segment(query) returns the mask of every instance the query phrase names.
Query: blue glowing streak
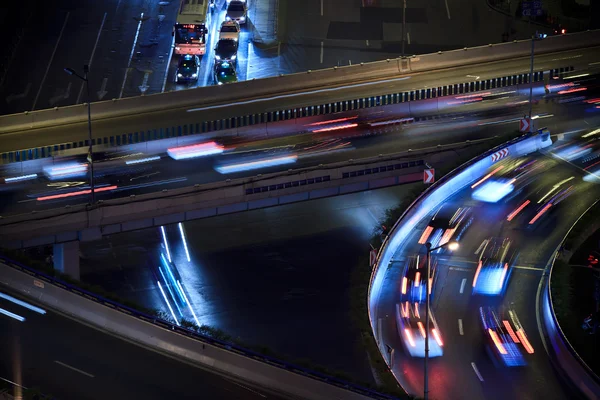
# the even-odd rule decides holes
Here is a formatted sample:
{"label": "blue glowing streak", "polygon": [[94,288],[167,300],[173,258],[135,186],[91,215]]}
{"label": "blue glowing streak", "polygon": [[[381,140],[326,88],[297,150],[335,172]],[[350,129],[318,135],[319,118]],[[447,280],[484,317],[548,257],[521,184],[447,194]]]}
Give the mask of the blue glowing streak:
{"label": "blue glowing streak", "polygon": [[182,223],[180,223],[178,224],[182,239],[184,245],[184,249],[186,254],[187,260],[188,262],[192,262],[191,261],[185,236],[183,228]]}
{"label": "blue glowing streak", "polygon": [[199,327],[200,325],[199,321],[195,313],[191,304],[187,298],[187,297],[180,282],[181,281],[177,281],[177,284],[182,292],[187,303],[191,313],[195,321],[197,326]]}
{"label": "blue glowing streak", "polygon": [[161,286],[159,281],[157,281],[158,286],[163,297],[168,307],[175,322],[179,327],[180,325],[180,324],[177,319],[171,306]]}
{"label": "blue glowing streak", "polygon": [[43,315],[46,314],[46,311],[38,307],[29,304],[25,302],[3,293],[0,293],[0,298],[2,298],[9,301],[26,308],[30,310]]}
{"label": "blue glowing streak", "polygon": [[505,182],[493,181],[488,181],[479,188],[475,190],[472,194],[473,199],[485,202],[491,203],[495,203],[497,202],[509,194],[514,190],[514,185]]}
{"label": "blue glowing streak", "polygon": [[167,254],[167,259],[168,257],[169,262],[171,262],[171,257],[169,248],[167,240],[165,231],[164,226],[161,226],[160,228],[161,230],[163,239]]}
{"label": "blue glowing streak", "polygon": [[503,280],[504,268],[500,266],[484,266],[480,271],[475,287],[473,289],[473,294],[478,294],[492,296],[500,295],[502,292],[508,278],[508,271]]}
{"label": "blue glowing streak", "polygon": [[15,182],[33,179],[35,179],[39,176],[36,174],[28,174],[30,175],[25,175],[16,177],[6,178],[3,180],[7,183]]}
{"label": "blue glowing streak", "polygon": [[173,299],[175,305],[180,315],[183,317],[183,314],[177,302],[177,299],[174,294],[161,268],[159,266],[159,271],[162,277],[165,282],[165,285],[170,294]]}
{"label": "blue glowing streak", "polygon": [[215,168],[219,173],[224,174],[240,172],[257,169],[283,165],[294,163],[298,160],[296,155],[291,156],[286,156],[280,157],[264,160],[260,160],[254,161],[215,167]]}
{"label": "blue glowing streak", "polygon": [[171,284],[176,287],[176,289],[183,303],[184,304],[185,304],[185,300],[183,294],[179,293],[179,289],[176,284],[176,280],[173,273],[172,272],[169,265],[166,261],[163,254],[161,252],[161,258],[162,260],[169,277],[171,278]]}
{"label": "blue glowing streak", "polygon": [[25,322],[25,318],[19,315],[13,313],[7,310],[0,308],[0,314],[4,314],[5,315],[21,322]]}
{"label": "blue glowing streak", "polygon": [[88,165],[86,164],[68,163],[70,164],[63,164],[65,165],[45,167],[43,169],[47,176],[52,180],[70,177],[86,176],[88,169]]}
{"label": "blue glowing streak", "polygon": [[128,165],[133,165],[148,162],[160,160],[162,158],[159,156],[153,156],[155,157],[150,157],[139,159],[126,161],[127,166]]}

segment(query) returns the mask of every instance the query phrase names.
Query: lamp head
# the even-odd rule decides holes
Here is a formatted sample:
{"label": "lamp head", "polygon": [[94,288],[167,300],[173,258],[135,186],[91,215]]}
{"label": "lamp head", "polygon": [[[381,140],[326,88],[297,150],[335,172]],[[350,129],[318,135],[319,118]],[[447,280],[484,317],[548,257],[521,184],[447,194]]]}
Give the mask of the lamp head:
{"label": "lamp head", "polygon": [[459,247],[459,243],[455,241],[452,241],[447,244],[448,249],[453,251],[458,249]]}
{"label": "lamp head", "polygon": [[75,75],[76,74],[74,70],[70,68],[64,68],[64,70],[67,74],[71,75]]}

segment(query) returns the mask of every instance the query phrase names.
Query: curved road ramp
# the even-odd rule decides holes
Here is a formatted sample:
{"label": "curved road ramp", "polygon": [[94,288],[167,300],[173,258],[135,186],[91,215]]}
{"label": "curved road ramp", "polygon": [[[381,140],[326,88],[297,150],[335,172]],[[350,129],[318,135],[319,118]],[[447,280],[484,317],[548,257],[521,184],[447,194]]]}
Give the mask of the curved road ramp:
{"label": "curved road ramp", "polygon": [[[485,239],[479,249],[476,245],[492,231],[515,232],[529,242],[536,243],[534,228],[507,224],[521,211],[510,213],[513,204],[485,206],[470,199],[477,192],[468,190],[485,180],[503,159],[507,162],[523,160],[542,160],[543,165],[552,165],[553,169],[539,176],[537,182],[554,182],[562,173],[570,175],[576,173],[573,167],[544,149],[552,145],[549,132],[525,135],[489,151],[463,165],[447,175],[417,198],[396,223],[380,248],[372,274],[369,290],[369,315],[372,328],[382,354],[399,383],[411,394],[423,395],[423,354],[415,355],[409,351],[420,338],[419,332],[400,336],[400,328],[395,321],[403,320],[414,312],[405,310],[402,302],[396,305],[404,292],[403,280],[410,269],[410,251],[431,238],[420,239],[434,222],[427,223],[433,212],[455,202],[485,211],[484,218],[472,218],[474,232],[461,241],[462,250],[451,256],[446,252],[433,255],[442,264],[448,264],[449,268],[432,267],[438,281],[432,292],[432,315],[437,308],[441,322],[433,320],[433,330],[441,328],[441,339],[434,331],[430,340],[430,395],[434,398],[533,398],[537,395],[555,398],[570,398],[578,391],[591,400],[600,398],[600,386],[596,377],[583,363],[567,342],[556,321],[547,289],[548,269],[564,233],[589,205],[597,200],[595,188],[586,187],[561,215],[569,222],[551,229],[553,222],[547,222],[538,234],[547,242],[530,252],[522,242],[514,244],[519,250],[506,280],[502,277],[502,284],[519,277],[517,288],[505,285],[497,294],[476,292],[475,283],[484,276],[471,253],[485,252]],[[479,333],[480,325],[487,329],[493,321],[485,316],[494,315],[493,306],[506,316],[511,315],[499,329],[516,334],[511,342],[499,342],[491,332],[488,336]],[[520,301],[525,305],[518,310],[520,319],[511,313],[512,301]],[[559,384],[553,370],[553,365],[567,382],[568,389]],[[510,365],[513,347],[524,362]],[[500,303],[505,290],[511,293],[510,304]],[[472,301],[469,276],[473,276],[473,293],[480,301]],[[527,369],[505,367],[531,364]],[[465,315],[453,307],[464,306]],[[536,215],[528,224],[533,224],[540,216]],[[437,346],[443,346],[443,352],[436,353]],[[484,339],[489,336],[490,342],[486,347]],[[404,355],[403,347],[413,356]],[[515,201],[522,203],[518,196],[514,193]],[[494,354],[494,343],[499,351]],[[540,351],[543,344],[547,353]],[[480,302],[489,306],[478,307]],[[515,328],[510,330],[510,320]],[[508,221],[504,208],[508,209]]]}

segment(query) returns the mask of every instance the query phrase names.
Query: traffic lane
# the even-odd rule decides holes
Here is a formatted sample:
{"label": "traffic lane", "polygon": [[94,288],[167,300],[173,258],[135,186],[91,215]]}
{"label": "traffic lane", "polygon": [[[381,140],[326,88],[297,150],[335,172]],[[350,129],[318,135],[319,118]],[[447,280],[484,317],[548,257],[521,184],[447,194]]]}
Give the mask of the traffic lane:
{"label": "traffic lane", "polygon": [[[119,1],[115,7],[109,9],[93,60],[89,75],[90,93],[92,102],[120,97],[132,53],[132,49],[139,48],[140,40],[135,41],[138,25],[138,19],[143,11],[148,12],[144,1],[140,0],[133,1]],[[165,12],[165,22],[171,19],[172,12],[167,4]],[[169,30],[167,39],[159,38],[158,43],[162,46],[164,41],[168,41],[172,38]],[[81,102],[86,102],[86,93],[82,93]],[[137,46],[134,48],[134,41]]]}
{"label": "traffic lane", "polygon": [[[131,167],[123,166],[121,170],[111,167],[112,171],[118,171],[118,175],[102,178],[104,163],[95,164],[96,184],[112,184],[122,187],[116,192],[98,193],[99,198],[107,198],[149,193],[164,189],[172,189],[200,184],[220,181],[227,178],[235,179],[252,176],[258,173],[273,172],[278,168],[254,170],[241,173],[223,175],[214,170],[215,165],[225,160],[232,164],[238,156],[232,155],[219,158],[201,158],[192,160],[176,161],[164,156],[159,163]],[[501,135],[507,133],[503,125],[489,125],[484,131],[480,126],[460,129],[453,129],[451,125],[460,123],[440,121],[439,124],[427,123],[421,128],[418,123],[403,131],[386,135],[350,139],[351,146],[336,153],[330,151],[300,159],[295,165],[297,169],[321,164],[338,162],[384,154],[396,153],[410,148],[431,147],[440,143],[444,144],[484,138],[496,134]],[[69,199],[52,200],[42,203],[33,201],[32,197],[56,194],[56,189],[51,189],[43,179],[26,183],[7,185],[6,190],[14,189],[25,192],[18,200],[7,196],[1,204],[4,211],[10,209],[11,213],[28,211],[36,209],[53,208],[60,204],[77,204],[87,201],[87,196],[76,197]],[[567,127],[572,127],[579,123],[583,125],[585,121],[569,121],[565,119],[556,118],[550,129]],[[293,143],[298,137],[279,141],[279,147],[286,142]],[[255,152],[262,157],[270,157],[260,149]],[[77,181],[87,182],[87,177],[69,179]],[[453,137],[448,137],[447,132],[453,132]]]}
{"label": "traffic lane", "polygon": [[[420,73],[392,80],[387,80],[336,89],[315,89],[306,94],[292,94],[287,97],[272,97],[267,100],[241,104],[236,104],[234,100],[208,109],[211,100],[199,99],[198,107],[186,107],[148,112],[125,116],[108,118],[93,121],[94,136],[101,137],[167,126],[172,126],[166,122],[175,120],[181,125],[228,118],[234,115],[243,115],[275,110],[293,106],[307,106],[315,104],[324,104],[329,102],[410,90],[417,88],[441,86],[448,83],[465,82],[466,76],[476,74],[481,79],[529,72],[529,62],[521,59],[500,63],[490,63],[483,66],[472,66],[447,69],[433,73]],[[75,123],[64,126],[34,129],[18,132],[9,132],[2,134],[2,145],[0,151],[16,150],[30,147],[83,140],[87,137],[86,123]],[[561,58],[575,57],[578,65],[585,65],[600,59],[600,51],[578,51],[560,53]],[[556,67],[556,54],[539,56],[535,64],[541,69],[548,69]],[[412,102],[411,106],[416,107],[424,102]],[[432,103],[443,102],[445,98],[439,98]],[[255,126],[241,129],[255,129]]]}
{"label": "traffic lane", "polygon": [[47,76],[43,86],[39,89],[39,97],[35,107],[35,110],[75,104],[82,91],[82,82],[74,76],[70,76],[64,72],[64,68],[73,68],[78,74],[83,75],[83,65],[88,64],[95,49],[98,38],[101,34],[106,14],[114,9],[108,7],[102,2],[93,2],[83,8],[75,2],[67,8],[69,15],[63,34],[60,38],[53,59],[48,59],[49,67]]}
{"label": "traffic lane", "polygon": [[[0,363],[2,376],[18,379],[18,370],[22,375],[22,385],[28,387],[39,387],[45,392],[61,398],[96,399],[116,398],[120,399],[143,398],[147,399],[184,398],[197,398],[199,391],[212,399],[243,399],[280,398],[246,384],[242,385],[218,375],[159,354],[84,325],[48,310],[46,315],[39,315],[0,298],[0,306],[27,318],[22,323],[4,316],[0,317],[0,337],[5,356]],[[44,331],[43,340],[38,335]]]}
{"label": "traffic lane", "polygon": [[[463,349],[459,352],[454,352],[454,345],[460,342],[460,330],[450,328],[459,322],[452,312],[462,312],[452,301],[440,300],[443,309],[434,311],[441,328],[445,327],[443,332],[447,343],[444,356],[432,363],[431,377],[441,377],[436,381],[432,378],[432,395],[441,398],[453,398],[448,393],[457,393],[456,398],[464,397],[463,387],[475,388],[479,386],[467,382],[457,385],[453,384],[465,376],[478,377],[471,363],[475,363],[476,368],[486,383],[482,388],[483,398],[507,398],[524,397],[531,398],[537,393],[542,393],[547,390],[550,398],[568,398],[562,388],[557,385],[546,384],[531,392],[529,379],[537,379],[528,373],[515,372],[496,368],[485,353],[482,333],[477,316],[479,306],[484,305],[500,306],[499,301],[495,299],[469,296],[474,273],[475,255],[471,255],[478,246],[483,238],[500,234],[504,230],[501,220],[505,217],[504,206],[486,205],[474,208],[476,220],[466,233],[459,249],[449,262],[454,263],[457,256],[466,256],[466,267],[460,268],[466,273],[465,290],[469,305],[463,308],[464,316],[462,321],[463,333],[472,349]],[[535,296],[541,273],[537,272],[533,277],[524,281],[518,272],[512,275],[507,287],[522,295],[522,299],[527,299],[528,312],[519,307],[516,309],[527,332],[533,332],[537,329],[535,315],[535,302],[531,302],[531,298]],[[540,359],[534,367],[540,376],[548,376],[551,371],[547,368],[550,364],[544,353],[539,353]],[[449,203],[470,205],[470,189],[453,198]],[[445,286],[457,288],[459,284],[457,279],[447,282],[439,279],[436,283],[436,296],[440,290],[443,294]],[[553,183],[563,165],[557,165],[557,168],[542,176],[541,180]],[[442,379],[462,367],[467,368],[451,379]],[[412,235],[415,243],[422,230],[418,228]],[[508,304],[514,306],[515,297],[506,297],[511,299]],[[469,391],[469,397],[477,398],[477,393]],[[438,370],[434,373],[433,365],[437,365]],[[538,346],[538,342],[532,341],[533,346]],[[486,211],[492,208],[498,208],[490,212]],[[418,361],[413,368],[419,368]],[[495,231],[489,232],[490,225]],[[523,196],[530,195],[526,191]],[[460,291],[456,296],[461,297]],[[412,376],[419,376],[416,372]],[[485,215],[485,221],[481,218]]]}
{"label": "traffic lane", "polygon": [[[143,184],[145,187],[132,187],[126,191],[112,192],[113,195],[120,192],[122,196],[147,193],[166,188],[186,187],[194,184],[215,182],[228,178],[234,179],[252,176],[258,173],[273,172],[279,168],[252,170],[241,173],[223,175],[214,170],[215,165],[223,162],[232,163],[238,162],[238,155],[227,155],[217,158],[200,158],[192,160],[176,161],[164,156],[159,163],[150,163],[146,165],[130,166],[99,162],[95,164],[96,184],[113,184],[122,187]],[[504,135],[507,131],[500,125],[492,125],[485,131],[479,127],[459,130],[453,130],[452,125],[461,123],[440,121],[439,125],[428,122],[422,129],[418,124],[392,134],[350,139],[351,146],[338,152],[329,151],[307,157],[301,156],[295,167],[300,168],[309,167],[321,164],[336,162],[404,151],[408,148],[432,147],[440,143],[444,144],[468,140],[474,140],[487,137],[492,134]],[[16,212],[49,207],[55,207],[59,204],[79,204],[85,196],[68,200],[64,199],[41,203],[32,202],[32,196],[36,197],[57,194],[56,187],[60,182],[47,182],[45,178],[34,181],[6,185],[5,191],[13,189],[24,192],[22,198],[15,203],[14,198],[6,197],[2,208],[6,210],[11,206],[11,212]],[[278,141],[278,147],[287,142],[302,146],[301,138],[296,137]],[[87,176],[69,179],[70,182],[81,182],[80,187],[86,185]],[[274,156],[261,149],[256,149],[256,155],[265,158]],[[110,198],[112,193],[98,193],[99,198]],[[448,129],[454,133],[452,137],[447,136]],[[306,134],[308,140],[314,140],[314,136]],[[101,177],[106,174],[113,174],[108,177]]]}

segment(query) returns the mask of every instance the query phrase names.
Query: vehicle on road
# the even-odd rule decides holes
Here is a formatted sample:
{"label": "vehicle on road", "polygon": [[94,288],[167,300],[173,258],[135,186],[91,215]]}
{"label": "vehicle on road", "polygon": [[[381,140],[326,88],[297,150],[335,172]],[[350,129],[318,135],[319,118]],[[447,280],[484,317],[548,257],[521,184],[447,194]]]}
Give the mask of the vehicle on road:
{"label": "vehicle on road", "polygon": [[525,353],[532,354],[534,351],[514,311],[509,309],[504,316],[491,306],[479,307],[480,319],[484,333],[486,349],[491,358],[502,365],[510,367],[521,366],[526,365]]}
{"label": "vehicle on road", "polygon": [[[471,224],[473,220],[473,214],[470,207],[463,207],[455,208],[448,204],[441,206],[432,218],[425,229],[418,242],[420,244],[431,243],[433,248],[444,244],[452,240],[459,241],[466,230]],[[451,251],[444,249],[439,249],[438,252],[444,251]]]}
{"label": "vehicle on road", "polygon": [[217,43],[215,50],[215,62],[229,61],[235,63],[237,56],[238,42],[232,39],[220,39]]}
{"label": "vehicle on road", "polygon": [[215,84],[220,85],[237,82],[237,76],[235,64],[227,61],[220,62],[216,62],[214,69],[214,78]]}
{"label": "vehicle on road", "polygon": [[224,21],[221,26],[219,33],[219,39],[232,39],[238,42],[239,38],[241,29],[239,25],[236,21]]}
{"label": "vehicle on road", "polygon": [[[402,340],[406,353],[413,357],[423,358],[425,355],[425,338],[426,334],[425,323],[425,304],[416,302],[412,304],[408,301],[396,304],[396,318],[397,328]],[[438,357],[443,355],[443,344],[441,332],[432,312],[430,312],[429,339],[429,358]]]}
{"label": "vehicle on road", "polygon": [[[422,254],[418,254],[409,258],[405,266],[404,274],[401,285],[401,294],[400,298],[404,301],[408,300],[412,303],[425,301],[426,291],[426,274],[427,272],[426,253]],[[430,261],[431,267],[429,285],[429,293],[432,294],[432,291],[437,274],[437,258],[432,256]]]}
{"label": "vehicle on road", "polygon": [[206,53],[207,27],[209,25],[208,14],[209,1],[199,0],[181,0],[181,2],[176,22],[173,28],[174,44],[174,54],[179,55],[191,54],[194,55],[203,55]]}
{"label": "vehicle on road", "polygon": [[198,56],[194,55],[185,55],[180,57],[176,71],[175,78],[175,83],[185,83],[198,80],[199,71],[200,67],[200,60]]}
{"label": "vehicle on road", "polygon": [[227,6],[226,17],[226,21],[237,21],[241,25],[246,23],[247,15],[247,6],[245,1],[235,0],[230,1]]}
{"label": "vehicle on road", "polygon": [[495,296],[503,294],[510,276],[515,258],[514,246],[509,238],[491,237],[483,241],[480,247],[480,257],[473,281],[473,294]]}

